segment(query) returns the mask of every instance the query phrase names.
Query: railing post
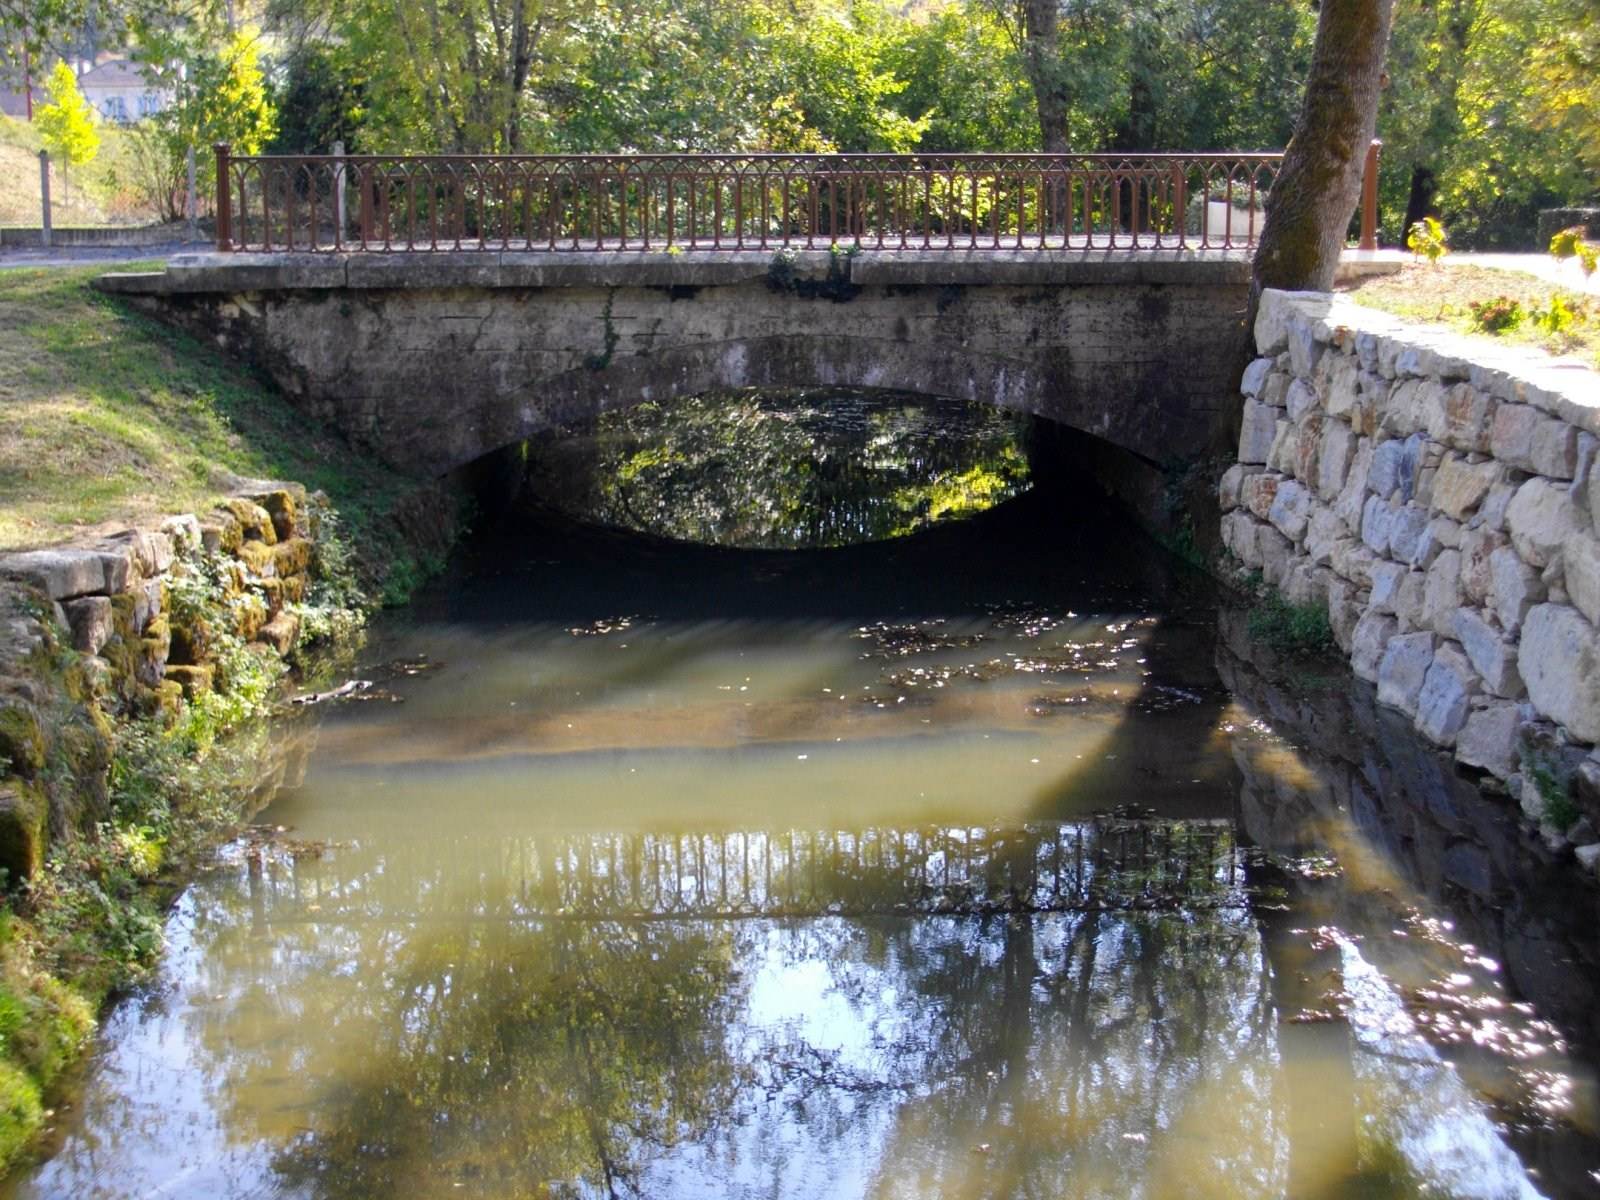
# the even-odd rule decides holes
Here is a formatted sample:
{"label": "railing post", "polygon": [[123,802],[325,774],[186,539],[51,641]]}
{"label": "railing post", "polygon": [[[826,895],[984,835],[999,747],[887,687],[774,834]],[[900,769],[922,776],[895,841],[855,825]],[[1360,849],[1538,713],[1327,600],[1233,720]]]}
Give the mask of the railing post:
{"label": "railing post", "polygon": [[338,140],[333,143],[332,152],[334,160],[333,174],[334,194],[333,200],[334,218],[334,245],[336,250],[342,250],[346,216],[345,169],[344,162],[345,152],[343,140]]}
{"label": "railing post", "polygon": [[52,245],[52,219],[50,185],[49,158],[47,149],[40,149],[39,153],[42,219],[41,232],[42,245],[47,248]]}
{"label": "railing post", "polygon": [[230,145],[226,142],[217,142],[214,147],[216,159],[216,227],[217,249],[220,253],[232,250],[231,215]]}
{"label": "railing post", "polygon": [[1363,177],[1361,231],[1358,249],[1365,251],[1377,250],[1378,175],[1382,141],[1373,139],[1367,150]]}

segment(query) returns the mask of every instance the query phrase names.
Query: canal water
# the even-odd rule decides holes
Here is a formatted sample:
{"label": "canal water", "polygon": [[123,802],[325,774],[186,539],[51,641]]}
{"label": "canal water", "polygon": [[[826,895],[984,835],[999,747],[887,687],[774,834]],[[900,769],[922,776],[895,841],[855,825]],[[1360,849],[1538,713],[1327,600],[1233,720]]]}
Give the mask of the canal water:
{"label": "canal water", "polygon": [[[50,1159],[9,1193],[17,1197],[1510,1197],[1594,1195],[1600,1188],[1595,1076],[1596,895],[1517,829],[1509,800],[1483,795],[1333,663],[1278,662],[1207,584],[1128,525],[1104,499],[1045,472],[1024,492],[1016,464],[949,413],[975,455],[878,443],[875,471],[849,470],[894,504],[859,505],[819,452],[792,488],[831,541],[908,534],[822,549],[733,549],[602,527],[549,506],[551,482],[592,464],[626,488],[641,528],[688,464],[731,463],[705,524],[665,532],[770,546],[797,518],[747,505],[760,474],[721,443],[672,459],[637,428],[610,427],[532,455],[536,490],[479,535],[412,608],[378,623],[358,675],[373,686],[301,719],[299,764],[258,822],[177,900],[159,976],[113,1011]],[[753,413],[750,423],[804,425],[806,404]],[[1012,497],[979,515],[948,499],[953,491]],[[916,426],[870,419],[872,439]]]}

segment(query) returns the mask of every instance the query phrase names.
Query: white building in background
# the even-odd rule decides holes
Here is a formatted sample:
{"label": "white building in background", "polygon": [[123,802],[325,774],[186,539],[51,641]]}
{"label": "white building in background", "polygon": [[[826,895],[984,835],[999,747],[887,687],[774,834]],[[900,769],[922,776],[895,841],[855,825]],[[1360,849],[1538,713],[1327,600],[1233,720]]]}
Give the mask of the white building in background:
{"label": "white building in background", "polygon": [[140,120],[163,110],[171,99],[169,94],[153,87],[145,78],[136,64],[126,58],[104,60],[80,74],[78,81],[80,90],[90,105],[108,122],[128,123]]}

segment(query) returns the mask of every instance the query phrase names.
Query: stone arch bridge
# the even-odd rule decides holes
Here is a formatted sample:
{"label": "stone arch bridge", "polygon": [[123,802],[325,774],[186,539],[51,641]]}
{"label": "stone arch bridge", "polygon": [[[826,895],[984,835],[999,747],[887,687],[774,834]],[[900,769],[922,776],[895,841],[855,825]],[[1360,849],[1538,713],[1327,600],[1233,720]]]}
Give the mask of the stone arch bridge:
{"label": "stone arch bridge", "polygon": [[378,457],[420,476],[439,476],[535,434],[633,404],[725,388],[842,386],[884,388],[992,403],[1089,433],[1154,465],[1185,461],[1225,447],[1238,402],[1249,269],[1246,251],[985,249],[970,251],[607,252],[235,253],[176,257],[160,273],[104,275],[98,284],[264,368],[294,403]]}

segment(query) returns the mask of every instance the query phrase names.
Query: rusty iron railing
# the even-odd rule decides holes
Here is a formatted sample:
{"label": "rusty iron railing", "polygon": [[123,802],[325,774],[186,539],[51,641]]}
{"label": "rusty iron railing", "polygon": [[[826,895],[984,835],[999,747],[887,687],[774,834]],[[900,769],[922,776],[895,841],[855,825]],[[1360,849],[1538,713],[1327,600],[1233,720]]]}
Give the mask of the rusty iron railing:
{"label": "rusty iron railing", "polygon": [[[1281,163],[1282,153],[1157,153],[1140,155],[964,154],[779,154],[235,156],[217,145],[217,248],[222,251],[423,251],[766,250],[839,246],[881,249],[1252,249],[1264,225],[1263,205]],[[1366,159],[1361,248],[1375,248],[1377,142]]]}

